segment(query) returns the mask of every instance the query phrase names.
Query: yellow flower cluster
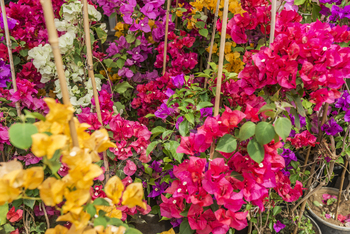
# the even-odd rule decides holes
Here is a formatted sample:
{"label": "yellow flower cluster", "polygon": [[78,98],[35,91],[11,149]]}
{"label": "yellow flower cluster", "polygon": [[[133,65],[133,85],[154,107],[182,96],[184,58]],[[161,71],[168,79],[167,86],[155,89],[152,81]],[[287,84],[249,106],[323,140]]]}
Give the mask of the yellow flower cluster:
{"label": "yellow flower cluster", "polygon": [[[224,49],[225,56],[225,60],[229,63],[225,64],[225,69],[229,72],[239,73],[244,68],[244,64],[241,59],[240,57],[240,53],[236,52],[238,51],[233,52],[232,49],[232,47],[236,47],[236,43],[234,42],[226,42],[225,45],[225,51]],[[218,50],[218,46],[215,42],[213,45],[212,53],[215,54],[219,55]],[[210,44],[206,49],[206,50],[209,54],[210,50]]]}
{"label": "yellow flower cluster", "polygon": [[7,202],[11,202],[17,199],[23,193],[23,189],[30,189],[32,190],[37,188],[42,182],[44,178],[44,172],[42,167],[32,167],[28,169],[24,170],[22,164],[16,160],[12,161],[6,162],[1,163],[0,170],[0,206]]}
{"label": "yellow flower cluster", "polygon": [[[90,189],[93,184],[93,180],[103,173],[102,169],[94,163],[100,160],[98,153],[102,152],[111,147],[117,147],[114,143],[110,142],[108,134],[105,129],[98,130],[91,134],[84,131],[90,127],[88,124],[80,124],[78,120],[74,118],[76,128],[79,142],[79,147],[73,147],[68,122],[73,116],[74,109],[70,106],[56,103],[54,99],[44,98],[50,110],[45,120],[34,124],[38,129],[38,133],[32,135],[32,151],[35,156],[40,157],[44,157],[44,162],[50,160],[60,149],[61,160],[69,167],[69,171],[67,175],[61,179],[59,176],[55,177],[50,177],[43,181],[44,175],[43,168],[39,167],[33,167],[24,171],[20,162],[14,161],[2,164],[0,168],[0,204],[13,201],[19,197],[23,189],[33,189],[38,188],[40,193],[40,197],[46,206],[55,206],[65,200],[65,202],[61,209],[62,216],[58,217],[57,221],[67,221],[72,223],[71,230],[59,225],[46,231],[49,234],[68,234],[72,233],[77,234],[92,234],[123,233],[125,227],[108,226],[105,230],[103,226],[90,227],[92,217],[83,209],[85,205],[91,203]],[[119,177],[114,176],[106,183],[105,190],[109,206],[95,206],[96,211],[103,210],[111,218],[121,218],[122,214],[116,207],[122,198],[122,204],[131,208],[137,205],[145,209],[146,205],[142,200],[144,195],[142,184],[138,183],[131,184],[125,188]]]}
{"label": "yellow flower cluster", "polygon": [[[204,7],[211,11],[213,12],[211,13],[215,13],[216,10],[217,0],[197,0],[194,2],[189,3],[194,7],[194,11],[193,9],[192,13],[196,13],[198,11],[202,11],[202,10]],[[230,12],[234,14],[243,14],[245,11],[242,9],[241,4],[239,1],[240,0],[229,0],[229,12]],[[224,6],[224,0],[220,0],[219,7],[219,12],[218,14],[221,18],[223,13],[223,11],[222,10]]]}
{"label": "yellow flower cluster", "polygon": [[119,37],[124,35],[124,31],[128,29],[129,25],[122,22],[118,22],[115,27],[114,29],[116,30],[115,37],[116,35],[119,39]]}

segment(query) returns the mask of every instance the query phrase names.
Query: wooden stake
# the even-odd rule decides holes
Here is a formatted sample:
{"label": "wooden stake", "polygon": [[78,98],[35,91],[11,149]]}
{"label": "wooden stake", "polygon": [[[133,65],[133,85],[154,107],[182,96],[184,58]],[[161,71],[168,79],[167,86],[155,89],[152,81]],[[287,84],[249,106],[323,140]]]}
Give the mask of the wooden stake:
{"label": "wooden stake", "polygon": [[167,48],[168,34],[169,18],[169,14],[171,2],[171,0],[167,0],[167,4],[166,19],[165,35],[164,48],[163,65],[163,70],[162,74],[164,75],[165,74],[166,66],[166,62]]}
{"label": "wooden stake", "polygon": [[[217,3],[215,13],[213,24],[213,28],[211,38],[210,48],[209,53],[207,64],[207,68],[205,69],[209,69],[210,68],[210,64],[212,55],[213,47],[216,31],[216,26],[218,15],[220,4],[220,0],[217,0]],[[206,89],[208,80],[207,76],[205,79],[204,88],[205,89]]]}
{"label": "wooden stake", "polygon": [[271,0],[272,5],[271,10],[271,19],[270,36],[270,46],[273,43],[274,39],[275,28],[276,16],[276,0]]}
{"label": "wooden stake", "polygon": [[337,220],[339,207],[341,199],[342,189],[343,191],[343,186],[345,178],[345,176],[347,169],[349,161],[347,158],[346,159],[343,171],[342,172],[340,185],[337,201],[336,211],[334,219]]}
{"label": "wooden stake", "polygon": [[[90,30],[90,26],[88,12],[88,5],[87,0],[82,0],[83,6],[83,15],[84,25],[85,39],[87,50],[87,63],[88,75],[91,81],[93,89],[94,101],[95,101],[96,111],[98,119],[102,126],[103,128],[103,123],[102,119],[100,106],[96,83],[94,75],[93,66],[93,58],[91,45]],[[109,167],[107,155],[106,150],[105,152],[104,150],[103,155],[104,166],[107,173],[106,174],[106,182],[109,178]],[[108,73],[107,76],[108,78]]]}
{"label": "wooden stake", "polygon": [[[63,100],[64,104],[71,105],[69,96],[68,87],[66,82],[66,78],[64,72],[61,54],[60,51],[57,31],[55,26],[54,21],[53,9],[51,0],[40,0],[43,8],[45,20],[49,38],[49,42],[51,46],[54,55],[55,63],[60,83]],[[74,147],[79,147],[79,143],[77,133],[73,117],[69,122],[71,136]]]}
{"label": "wooden stake", "polygon": [[[12,51],[12,44],[10,38],[9,30],[8,25],[6,13],[6,10],[4,0],[0,0],[1,7],[3,20],[4,26],[4,30],[6,39],[7,49],[8,47],[9,60],[12,78],[12,82],[13,88],[16,93],[17,90],[16,77],[13,60]],[[21,114],[20,104],[21,103],[17,102],[14,104],[16,105],[17,115],[20,116]]]}
{"label": "wooden stake", "polygon": [[[223,18],[221,34],[220,48],[219,55],[218,73],[216,91],[215,102],[214,113],[214,117],[218,115],[219,114],[220,104],[221,87],[222,83],[223,64],[224,62],[224,52],[225,48],[226,34],[227,23],[228,13],[228,8],[229,0],[225,0],[224,7]],[[214,154],[214,149],[215,145],[216,144],[212,143],[210,151],[210,159],[212,159]]]}

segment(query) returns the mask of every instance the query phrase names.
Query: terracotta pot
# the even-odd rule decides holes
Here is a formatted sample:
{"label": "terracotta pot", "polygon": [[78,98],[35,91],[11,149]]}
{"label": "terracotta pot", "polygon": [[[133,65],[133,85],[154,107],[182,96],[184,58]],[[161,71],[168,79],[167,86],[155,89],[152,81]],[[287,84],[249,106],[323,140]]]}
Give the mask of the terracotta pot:
{"label": "terracotta pot", "polygon": [[[348,227],[342,227],[328,222],[317,215],[311,210],[309,206],[307,208],[308,212],[310,215],[316,222],[319,226],[322,232],[326,234],[349,234],[350,232],[350,228]],[[330,192],[338,194],[339,190],[339,189],[326,187],[321,189],[316,193],[321,193],[321,194]]]}

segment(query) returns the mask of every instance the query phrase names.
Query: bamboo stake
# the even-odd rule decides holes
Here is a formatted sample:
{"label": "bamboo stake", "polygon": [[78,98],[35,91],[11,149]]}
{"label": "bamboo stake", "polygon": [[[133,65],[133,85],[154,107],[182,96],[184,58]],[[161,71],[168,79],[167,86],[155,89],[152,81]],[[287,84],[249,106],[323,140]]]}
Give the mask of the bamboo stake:
{"label": "bamboo stake", "polygon": [[270,46],[273,43],[274,39],[275,30],[276,14],[276,0],[271,0],[272,5],[271,10],[271,20],[270,37]]}
{"label": "bamboo stake", "polygon": [[[61,54],[58,44],[59,44],[57,31],[55,26],[54,21],[53,9],[51,0],[40,0],[44,11],[44,15],[49,38],[49,42],[51,46],[54,55],[55,63],[57,70],[58,76],[60,83],[63,100],[64,104],[71,105],[69,96],[68,87],[66,82],[66,78],[64,72]],[[72,139],[73,145],[75,147],[79,147],[79,143],[77,133],[73,117],[69,122],[70,131]]]}
{"label": "bamboo stake", "polygon": [[[215,36],[216,28],[216,24],[218,16],[219,9],[220,5],[220,0],[217,0],[216,11],[215,9],[215,14],[213,22],[213,29],[211,39],[209,54],[207,64],[207,68],[205,69],[209,69],[210,68],[210,64],[212,55],[213,47]],[[207,85],[208,80],[207,76],[205,79],[204,88],[205,90]]]}
{"label": "bamboo stake", "polygon": [[164,47],[163,64],[163,71],[162,73],[164,76],[166,68],[166,63],[167,47],[168,35],[169,19],[169,14],[171,2],[171,0],[167,0],[167,4],[166,19],[165,36]]}
{"label": "bamboo stake", "polygon": [[[98,94],[96,84],[93,68],[93,58],[91,46],[90,29],[90,27],[88,15],[88,5],[87,0],[82,0],[83,6],[83,15],[84,25],[85,39],[87,50],[87,61],[88,75],[91,81],[93,89],[94,101],[95,101],[96,111],[98,119],[102,126],[103,128],[103,123],[102,119],[100,106]],[[107,171],[106,176],[106,182],[109,178],[109,166],[106,151],[104,151],[103,154],[103,158],[105,170]]]}
{"label": "bamboo stake", "polygon": [[[220,48],[219,55],[218,73],[216,91],[215,102],[214,113],[214,117],[218,115],[219,114],[220,104],[221,87],[222,83],[222,75],[223,71],[224,55],[226,36],[227,21],[228,13],[228,8],[229,0],[225,0],[224,6],[223,19],[221,34]],[[212,159],[214,154],[215,143],[213,142],[211,146],[210,153],[210,159]]]}
{"label": "bamboo stake", "polygon": [[346,160],[343,171],[341,177],[340,187],[339,190],[337,202],[336,211],[334,219],[336,220],[338,216],[338,212],[341,199],[342,189],[343,191],[343,186],[345,178],[345,173],[346,175],[347,168],[349,161],[347,158]]}
{"label": "bamboo stake", "polygon": [[[12,83],[14,91],[16,92],[17,90],[16,77],[13,60],[12,51],[12,44],[10,38],[9,30],[8,25],[6,13],[6,10],[4,0],[0,0],[1,7],[3,20],[4,25],[4,29],[6,40],[6,42],[8,50],[10,67],[12,79]],[[21,103],[17,102],[14,104],[16,105],[17,115],[20,116],[21,114],[20,104]]]}

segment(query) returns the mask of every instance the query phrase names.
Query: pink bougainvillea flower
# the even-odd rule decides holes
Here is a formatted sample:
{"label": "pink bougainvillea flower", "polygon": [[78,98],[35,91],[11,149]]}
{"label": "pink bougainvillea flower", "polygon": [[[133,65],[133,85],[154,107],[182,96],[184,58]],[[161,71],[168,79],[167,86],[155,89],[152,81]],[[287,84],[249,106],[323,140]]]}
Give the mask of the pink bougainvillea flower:
{"label": "pink bougainvillea flower", "polygon": [[194,155],[197,153],[203,152],[207,149],[209,148],[210,144],[206,143],[206,139],[205,135],[201,134],[197,134],[192,133],[191,132],[189,137],[181,137],[181,142],[179,147],[178,147],[176,152],[179,153],[184,153],[190,155]]}
{"label": "pink bougainvillea flower", "polygon": [[338,218],[337,216],[338,221],[343,222],[346,220],[346,216],[341,215],[343,214],[338,214]]}
{"label": "pink bougainvillea flower", "polygon": [[278,221],[273,225],[275,232],[276,230],[276,234],[277,233],[286,227],[286,225],[285,225],[279,221]]}
{"label": "pink bougainvillea flower", "polygon": [[196,230],[202,230],[206,227],[207,223],[205,219],[202,215],[203,211],[203,207],[197,204],[192,204],[189,210],[187,217],[188,217],[188,221],[190,225],[191,229]]}
{"label": "pink bougainvillea flower", "polygon": [[292,145],[298,149],[299,148],[306,146],[315,146],[317,138],[311,134],[308,130],[306,130],[301,133],[295,135],[293,139],[288,138],[286,139],[290,140]]}
{"label": "pink bougainvillea flower", "polygon": [[331,215],[329,214],[325,214],[325,218],[330,219],[331,217]]}
{"label": "pink bougainvillea flower", "polygon": [[16,222],[21,219],[22,219],[23,211],[24,210],[19,209],[16,211],[15,212],[15,207],[12,207],[8,212],[6,216],[7,219],[12,223]]}
{"label": "pink bougainvillea flower", "polygon": [[230,227],[231,227],[236,230],[241,230],[247,227],[247,219],[248,211],[244,212],[236,212],[236,213],[232,211],[228,210],[227,213],[227,215],[231,218],[231,222]]}
{"label": "pink bougainvillea flower", "polygon": [[37,157],[32,154],[28,154],[24,156],[17,156],[17,159],[23,161],[24,161],[26,166],[39,163],[42,159],[42,158]]}
{"label": "pink bougainvillea flower", "polygon": [[161,215],[168,218],[182,218],[183,216],[179,214],[183,211],[184,207],[183,199],[181,198],[166,198],[165,196],[161,195],[162,202],[160,205],[160,207]]}
{"label": "pink bougainvillea flower", "polygon": [[241,121],[246,115],[240,111],[236,110],[232,111],[229,107],[226,106],[224,112],[220,118],[221,119],[219,120],[223,122],[221,123],[230,129],[234,129],[233,128],[238,126],[238,125]]}
{"label": "pink bougainvillea flower", "polygon": [[134,162],[129,160],[127,160],[126,163],[126,165],[123,170],[126,175],[131,176],[136,173],[137,168]]}

